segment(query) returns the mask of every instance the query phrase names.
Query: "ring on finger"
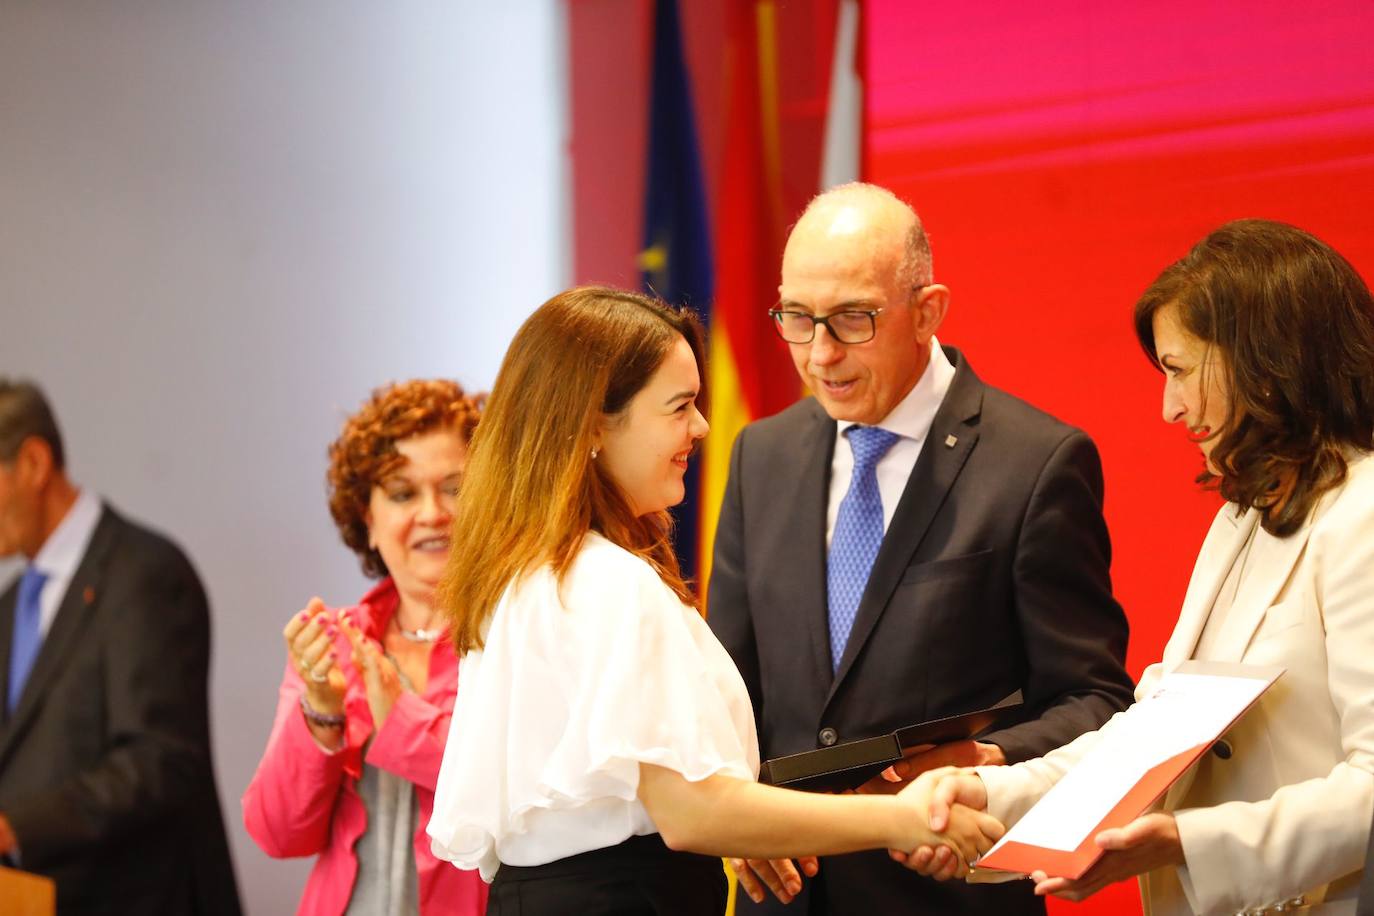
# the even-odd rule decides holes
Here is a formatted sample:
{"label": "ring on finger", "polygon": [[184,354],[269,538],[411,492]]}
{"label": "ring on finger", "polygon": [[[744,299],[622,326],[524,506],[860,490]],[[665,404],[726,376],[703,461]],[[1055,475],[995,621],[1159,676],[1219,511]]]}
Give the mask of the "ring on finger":
{"label": "ring on finger", "polygon": [[309,681],[320,684],[327,683],[328,679],[328,675],[320,675],[312,669],[308,674]]}

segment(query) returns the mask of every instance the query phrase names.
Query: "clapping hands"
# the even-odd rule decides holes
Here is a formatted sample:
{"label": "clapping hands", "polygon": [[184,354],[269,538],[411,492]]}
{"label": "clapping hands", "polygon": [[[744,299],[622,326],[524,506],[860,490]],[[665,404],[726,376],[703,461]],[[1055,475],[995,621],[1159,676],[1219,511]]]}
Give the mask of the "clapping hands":
{"label": "clapping hands", "polygon": [[375,730],[380,730],[403,689],[398,671],[394,663],[383,651],[376,641],[360,631],[347,612],[340,617],[340,626],[352,649],[351,661],[361,674]]}
{"label": "clapping hands", "polygon": [[351,663],[361,674],[374,726],[380,730],[403,689],[397,669],[375,640],[363,633],[347,610],[337,615],[326,607],[320,598],[314,596],[302,611],[292,617],[283,630],[290,663],[305,683],[305,700],[311,709],[321,714],[333,716],[344,712],[347,681],[340,667],[339,650],[334,643],[341,632],[351,648]]}
{"label": "clapping hands", "polygon": [[338,667],[336,653],[332,647],[337,631],[334,616],[319,597],[312,597],[304,609],[292,617],[283,630],[283,634],[291,667],[299,673],[306,685],[306,698],[311,708],[323,714],[334,715],[343,711],[346,681]]}

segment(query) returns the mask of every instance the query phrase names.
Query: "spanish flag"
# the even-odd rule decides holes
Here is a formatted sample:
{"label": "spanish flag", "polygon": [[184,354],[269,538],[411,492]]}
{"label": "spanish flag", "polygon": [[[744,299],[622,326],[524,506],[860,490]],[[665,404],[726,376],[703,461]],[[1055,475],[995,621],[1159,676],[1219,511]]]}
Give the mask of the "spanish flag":
{"label": "spanish flag", "polygon": [[700,574],[704,593],[717,518],[727,479],[730,450],[737,434],[748,422],[782,410],[804,393],[786,347],[776,336],[765,312],[776,303],[779,272],[787,231],[811,197],[823,189],[859,178],[862,96],[860,73],[860,6],[858,0],[820,0],[782,5],[774,0],[731,3],[726,69],[728,107],[713,232],[717,291],[711,316],[708,376],[711,430],[702,459],[699,528]]}

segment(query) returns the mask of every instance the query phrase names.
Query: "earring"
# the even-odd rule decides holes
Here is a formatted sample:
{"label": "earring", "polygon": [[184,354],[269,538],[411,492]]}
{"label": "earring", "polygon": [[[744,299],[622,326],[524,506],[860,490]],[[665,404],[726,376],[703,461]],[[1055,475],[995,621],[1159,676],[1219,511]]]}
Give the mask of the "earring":
{"label": "earring", "polygon": [[594,460],[598,457],[599,452],[598,448],[593,447],[590,452],[590,458]]}

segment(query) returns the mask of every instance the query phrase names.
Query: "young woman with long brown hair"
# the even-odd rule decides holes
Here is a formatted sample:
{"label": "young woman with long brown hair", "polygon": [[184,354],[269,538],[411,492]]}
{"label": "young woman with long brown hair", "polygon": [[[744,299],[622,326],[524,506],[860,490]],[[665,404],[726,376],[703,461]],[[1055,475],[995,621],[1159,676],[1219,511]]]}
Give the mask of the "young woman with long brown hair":
{"label": "young woman with long brown hair", "polygon": [[726,886],[718,855],[765,858],[947,843],[964,861],[987,849],[999,828],[964,808],[943,836],[928,831],[920,801],[928,781],[898,796],[817,796],[759,785],[753,711],[740,675],[697,611],[670,546],[668,508],[683,499],[683,473],[707,425],[699,410],[701,351],[699,326],[690,314],[636,294],[585,287],[560,294],[539,308],[518,333],[505,358],[477,433],[455,519],[453,547],[441,601],[452,621],[455,647],[466,656],[430,829],[436,854],[494,880],[488,913],[618,913],[707,914],[723,912]]}

